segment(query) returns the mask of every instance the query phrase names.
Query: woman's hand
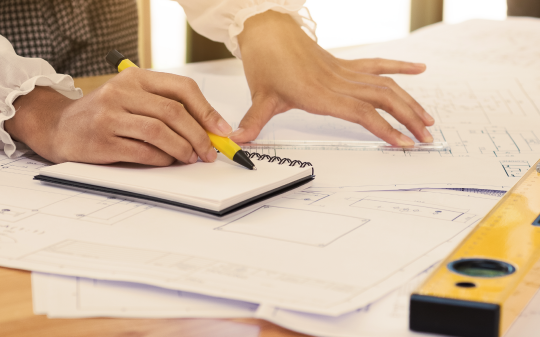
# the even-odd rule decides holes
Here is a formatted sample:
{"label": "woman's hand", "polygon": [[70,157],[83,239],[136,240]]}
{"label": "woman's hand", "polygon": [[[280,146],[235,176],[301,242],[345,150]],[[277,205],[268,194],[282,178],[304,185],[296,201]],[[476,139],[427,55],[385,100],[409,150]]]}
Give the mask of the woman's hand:
{"label": "woman's hand", "polygon": [[47,87],[37,87],[27,95],[19,97],[14,104],[17,112],[13,118],[5,122],[5,128],[15,140],[23,142],[39,155],[55,163],[70,161],[102,164],[118,162],[131,162],[159,166],[170,165],[176,160],[186,163],[195,163],[198,157],[207,162],[215,161],[217,155],[205,130],[226,137],[232,130],[230,126],[211,106],[203,96],[196,83],[190,78],[132,68],[128,68],[92,93],[78,100],[72,100]]}
{"label": "woman's hand", "polygon": [[398,61],[379,59],[342,60],[336,58],[320,47],[308,37],[290,16],[272,11],[268,11],[246,20],[244,31],[238,36],[245,72],[252,95],[252,106],[241,122],[238,130],[231,134],[231,139],[238,142],[246,142],[255,139],[266,123],[275,115],[296,108],[316,114],[332,116],[362,125],[376,136],[393,145],[403,146],[412,145],[414,141],[392,127],[374,108],[379,108],[388,112],[409,129],[416,138],[422,142],[432,142],[433,138],[425,126],[433,126],[434,120],[410,95],[396,84],[391,78],[379,76],[381,74],[419,74],[425,71],[425,65]]}

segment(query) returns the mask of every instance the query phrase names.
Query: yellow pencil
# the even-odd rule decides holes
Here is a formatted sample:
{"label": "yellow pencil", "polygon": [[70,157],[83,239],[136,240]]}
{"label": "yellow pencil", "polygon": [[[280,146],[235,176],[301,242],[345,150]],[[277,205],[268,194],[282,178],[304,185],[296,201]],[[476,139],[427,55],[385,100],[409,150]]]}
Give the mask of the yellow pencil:
{"label": "yellow pencil", "polygon": [[[210,132],[206,131],[213,146],[227,157],[237,163],[251,170],[255,170],[257,169],[253,163],[240,147],[230,139],[227,137],[218,136]],[[136,65],[116,50],[112,50],[107,54],[106,59],[107,62],[118,69],[118,73],[129,67],[138,67]]]}

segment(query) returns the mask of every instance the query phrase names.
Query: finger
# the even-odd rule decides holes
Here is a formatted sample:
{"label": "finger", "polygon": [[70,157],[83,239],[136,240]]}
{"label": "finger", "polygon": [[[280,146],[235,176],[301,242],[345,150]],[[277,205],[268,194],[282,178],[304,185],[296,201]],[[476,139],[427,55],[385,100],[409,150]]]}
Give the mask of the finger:
{"label": "finger", "polygon": [[339,88],[340,93],[353,97],[370,104],[376,108],[382,109],[390,114],[411,131],[416,138],[422,142],[433,142],[433,137],[426,128],[424,123],[417,113],[412,110],[408,104],[389,87],[379,86],[364,83],[344,81],[342,81]]}
{"label": "finger", "polygon": [[116,136],[131,138],[149,143],[171,156],[184,163],[193,163],[197,161],[197,156],[189,142],[173,131],[158,119],[132,114],[118,118],[118,122],[114,127],[114,132]]}
{"label": "finger", "polygon": [[232,132],[232,128],[222,117],[209,103],[204,97],[197,84],[193,79],[187,77],[171,74],[147,71],[134,68],[128,68],[122,72],[130,71],[127,75],[136,77],[142,87],[145,91],[177,101],[183,104],[186,109],[201,126],[206,130],[221,136],[227,136]]}
{"label": "finger", "polygon": [[277,112],[278,107],[277,102],[274,98],[260,95],[254,95],[252,105],[241,121],[238,129],[231,134],[230,137],[233,141],[240,143],[248,142],[256,139],[262,129],[267,123]]}
{"label": "finger", "polygon": [[392,145],[397,146],[410,146],[414,145],[414,141],[391,126],[375,109],[372,105],[347,95],[330,92],[320,95],[318,100],[314,102],[316,107],[314,113],[336,117],[361,125],[378,137]]}
{"label": "finger", "polygon": [[390,88],[422,119],[423,123],[427,126],[432,126],[435,122],[432,116],[408,93],[395,82],[392,78],[381,76],[376,75],[359,73],[345,69],[342,72],[342,76],[350,80],[357,82],[367,83],[374,84],[380,86],[385,86]]}
{"label": "finger", "polygon": [[137,99],[126,102],[124,108],[133,113],[140,115],[154,118],[163,122],[172,130],[189,142],[199,157],[206,162],[212,162],[217,158],[217,154],[213,147],[207,134],[200,124],[187,112],[183,105],[176,101],[160,96],[148,93],[142,93]]}
{"label": "finger", "polygon": [[141,141],[119,137],[117,137],[118,141],[114,148],[114,160],[111,162],[128,162],[154,166],[169,166],[177,160],[163,151],[150,144]]}
{"label": "finger", "polygon": [[418,74],[423,73],[426,69],[426,65],[422,63],[415,63],[378,58],[374,58],[372,59],[344,60],[340,60],[343,66],[357,72],[363,72],[373,74]]}

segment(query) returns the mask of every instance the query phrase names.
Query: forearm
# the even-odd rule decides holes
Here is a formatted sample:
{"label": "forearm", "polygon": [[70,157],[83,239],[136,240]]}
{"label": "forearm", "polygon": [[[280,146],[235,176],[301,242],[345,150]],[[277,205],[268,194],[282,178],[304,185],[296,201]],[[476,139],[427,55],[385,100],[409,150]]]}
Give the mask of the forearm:
{"label": "forearm", "polygon": [[308,11],[303,7],[306,0],[199,0],[195,1],[191,0],[176,0],[184,9],[189,23],[197,32],[215,41],[224,42],[227,47],[235,56],[240,57],[240,52],[238,46],[237,36],[243,31],[245,22],[251,18],[267,12],[277,12],[289,15],[298,27],[302,26],[311,31],[312,38],[315,38],[314,28],[315,24],[312,20]]}

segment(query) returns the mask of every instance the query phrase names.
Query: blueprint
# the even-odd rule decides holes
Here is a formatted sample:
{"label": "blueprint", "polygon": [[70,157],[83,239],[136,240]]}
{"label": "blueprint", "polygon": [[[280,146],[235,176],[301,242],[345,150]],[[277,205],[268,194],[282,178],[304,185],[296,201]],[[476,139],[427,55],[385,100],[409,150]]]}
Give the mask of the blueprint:
{"label": "blueprint", "polygon": [[429,190],[402,192],[363,192],[352,189],[324,188],[295,193],[227,219],[217,220],[157,207],[111,195],[85,192],[48,186],[32,180],[35,169],[47,163],[36,157],[3,162],[5,169],[0,170],[0,191],[2,212],[0,216],[0,264],[4,266],[64,275],[72,275],[89,278],[144,283],[165,288],[322,314],[337,315],[367,305],[400,285],[403,279],[411,277],[443,257],[440,252],[450,238],[469,230],[496,201],[497,197],[469,193],[465,199],[459,191],[435,191]]}
{"label": "blueprint", "polygon": [[[368,306],[338,317],[331,317],[294,312],[270,307],[260,307],[257,312],[257,317],[262,318],[295,331],[317,336],[338,337],[420,337],[441,336],[436,334],[416,333],[409,329],[409,303],[411,293],[420,286],[431,270],[431,268],[413,278],[397,290],[389,294],[378,301]],[[540,328],[540,292],[531,301],[504,336],[509,337],[536,337]]]}
{"label": "blueprint", "polygon": [[[255,317],[267,320],[295,331],[316,335],[337,337],[348,336],[424,336],[408,330],[408,306],[410,293],[418,287],[436,263],[409,280],[395,291],[391,292],[375,302],[346,314],[336,317],[309,314],[282,309],[266,305],[235,301],[126,282],[108,281],[34,273],[32,279],[34,310],[35,314],[45,314],[52,318],[94,317],[98,316],[125,317]],[[538,294],[523,312],[505,336],[535,336],[539,328],[538,321],[538,312],[540,308],[540,294]],[[467,198],[473,195],[500,196],[499,191],[479,190],[450,191],[439,190],[438,193],[449,193]],[[446,254],[463,239],[467,231],[453,237],[446,248]],[[406,208],[402,207],[395,208],[391,207],[384,211],[407,213]],[[369,207],[373,200],[362,199],[358,204]],[[405,192],[386,192],[386,196],[395,196]],[[450,219],[450,211],[442,216]],[[313,201],[321,195],[306,199]],[[423,216],[434,216],[429,213],[423,213]]]}
{"label": "blueprint", "polygon": [[311,162],[316,168],[316,179],[313,185],[312,189],[327,188],[350,189],[358,191],[373,190],[391,190],[429,187],[436,188],[469,188],[503,190],[508,190],[532,166],[537,162],[540,154],[526,154],[511,158],[502,158],[489,156],[481,157],[462,157],[444,156],[423,151],[415,152],[381,152],[370,151],[361,153],[353,151],[328,151],[316,149],[309,150],[277,149],[275,154],[281,157],[293,158],[303,161]]}
{"label": "blueprint", "polygon": [[[217,298],[207,298],[173,291],[144,285],[110,281],[100,281],[70,277],[33,273],[32,278],[34,309],[35,314],[45,314],[52,318],[63,318],[107,316],[114,317],[207,317],[209,313],[217,317],[255,317],[267,320],[295,331],[321,336],[336,337],[380,337],[393,336],[399,337],[432,336],[438,335],[414,333],[408,329],[409,301],[411,292],[418,288],[433,267],[412,278],[399,288],[370,305],[338,317],[333,317],[306,314],[243,302],[228,301]],[[536,337],[540,326],[540,292],[531,301],[507,333],[506,337]]]}
{"label": "blueprint", "polygon": [[[297,193],[284,197],[302,205],[316,205],[319,209],[315,216],[321,219],[310,218],[305,208],[287,208],[285,215],[289,217],[296,217],[298,211],[303,212],[300,221],[287,222],[282,224],[273,221],[272,212],[278,205],[268,206],[262,213],[252,212],[243,217],[217,228],[231,234],[256,237],[318,249],[339,248],[339,240],[345,240],[354,231],[362,230],[371,220],[367,218],[360,219],[355,215],[357,211],[376,211],[398,219],[398,226],[405,228],[407,223],[421,222],[426,218],[431,226],[441,223],[448,227],[465,228],[432,251],[424,259],[441,258],[457,244],[479,218],[477,214],[472,213],[470,208],[455,208],[447,205],[479,203],[492,204],[498,200],[498,196],[492,196],[496,191],[475,190],[471,191],[437,190],[425,190],[369,193]],[[84,317],[104,315],[130,317],[246,317],[254,314],[259,306],[255,304],[217,298],[181,291],[125,282],[99,280],[33,273],[34,303],[36,313],[45,313],[52,317]],[[347,216],[340,215],[339,219],[330,216],[324,213],[325,209],[332,206],[335,210],[343,204],[352,209]],[[381,247],[368,254],[374,264],[381,261],[374,256],[385,250],[384,243]],[[439,206],[432,201],[449,200],[446,206]],[[371,268],[373,273],[379,267],[375,265],[357,266],[361,268]],[[176,268],[187,268],[188,262],[174,264]],[[306,281],[298,278],[288,280],[306,285]],[[398,273],[403,277],[407,278],[408,273],[406,268]],[[387,225],[379,231],[388,231],[393,225]],[[250,217],[261,217],[250,222]],[[429,198],[431,202],[418,202]],[[331,224],[328,220],[340,220]],[[357,240],[360,245],[368,245]],[[395,244],[395,240],[391,239],[391,244]],[[438,260],[431,260],[432,265]],[[356,263],[360,263],[360,259],[356,259]],[[323,260],[316,264],[324,264]]]}

